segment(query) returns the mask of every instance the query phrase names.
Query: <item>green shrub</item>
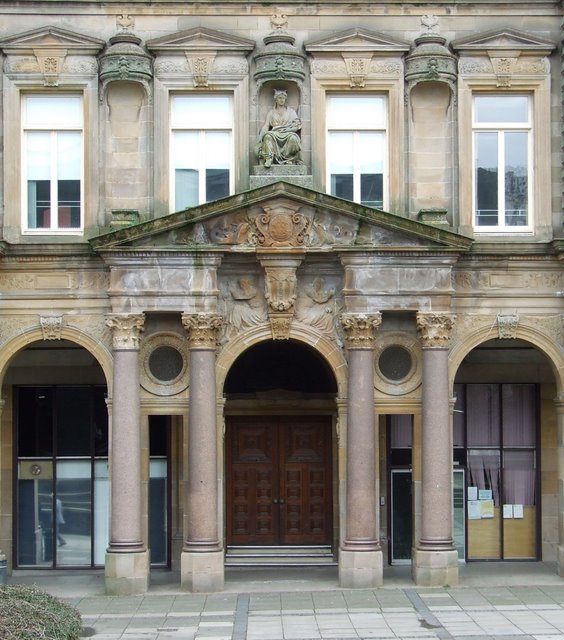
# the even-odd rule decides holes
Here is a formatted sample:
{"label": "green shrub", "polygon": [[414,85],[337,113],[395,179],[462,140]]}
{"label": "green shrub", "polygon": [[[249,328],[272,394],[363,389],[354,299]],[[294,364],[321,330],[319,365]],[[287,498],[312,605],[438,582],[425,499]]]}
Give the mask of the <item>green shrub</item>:
{"label": "green shrub", "polygon": [[79,612],[71,606],[46,593],[35,587],[21,585],[0,586],[0,640],[78,640],[81,635],[82,625]]}

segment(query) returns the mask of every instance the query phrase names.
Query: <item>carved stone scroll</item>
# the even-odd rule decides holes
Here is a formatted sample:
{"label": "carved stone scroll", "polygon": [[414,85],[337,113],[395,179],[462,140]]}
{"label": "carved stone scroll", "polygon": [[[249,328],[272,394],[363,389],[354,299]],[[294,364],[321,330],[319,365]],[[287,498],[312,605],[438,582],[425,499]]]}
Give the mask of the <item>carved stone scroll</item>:
{"label": "carved stone scroll", "polygon": [[421,342],[423,348],[448,348],[450,341],[453,328],[456,320],[456,316],[448,313],[418,312],[416,318],[417,328]]}

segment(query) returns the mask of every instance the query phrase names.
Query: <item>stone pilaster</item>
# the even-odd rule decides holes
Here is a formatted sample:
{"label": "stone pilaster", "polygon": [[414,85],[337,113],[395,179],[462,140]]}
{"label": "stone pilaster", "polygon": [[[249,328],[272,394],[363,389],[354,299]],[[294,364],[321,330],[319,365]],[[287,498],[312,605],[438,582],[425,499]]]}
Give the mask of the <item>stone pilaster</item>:
{"label": "stone pilaster", "polygon": [[184,539],[181,560],[181,587],[194,592],[212,592],[222,590],[224,585],[224,569],[223,550],[218,531],[217,434],[215,358],[219,335],[223,322],[222,316],[208,313],[183,314],[182,321],[188,334],[190,357],[190,404],[188,426],[188,460]]}
{"label": "stone pilaster", "polygon": [[422,467],[421,490],[421,534],[413,553],[412,572],[415,584],[427,586],[456,585],[458,581],[458,556],[453,544],[452,481],[452,433],[449,402],[448,351],[452,330],[456,317],[447,313],[421,313],[417,313],[417,327],[422,345],[423,359],[422,390],[422,426],[421,449]]}
{"label": "stone pilaster", "polygon": [[374,352],[376,332],[381,322],[381,314],[346,314],[341,315],[348,353],[348,395],[347,424],[346,497],[345,536],[342,542],[339,557],[339,576],[340,586],[346,588],[369,588],[381,585],[383,578],[383,559],[379,539],[377,520],[378,501],[376,496],[377,458],[377,441],[375,435],[374,412]]}
{"label": "stone pilaster", "polygon": [[124,595],[144,593],[149,587],[149,554],[142,536],[140,409],[139,382],[139,337],[144,325],[144,314],[117,314],[107,317],[106,324],[112,329],[114,362],[113,373],[111,447],[110,455],[111,487],[110,540],[106,555],[105,574],[106,589],[109,594]]}
{"label": "stone pilaster", "polygon": [[555,400],[555,406],[557,421],[557,463],[558,485],[558,539],[557,560],[558,572],[560,577],[564,577],[564,393],[560,393]]}

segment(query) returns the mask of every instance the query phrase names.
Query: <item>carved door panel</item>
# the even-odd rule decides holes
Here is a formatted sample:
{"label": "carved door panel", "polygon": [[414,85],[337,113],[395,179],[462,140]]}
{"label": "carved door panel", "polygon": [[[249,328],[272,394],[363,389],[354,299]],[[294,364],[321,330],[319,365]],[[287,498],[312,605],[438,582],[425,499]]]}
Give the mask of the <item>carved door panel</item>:
{"label": "carved door panel", "polygon": [[296,544],[329,544],[331,540],[332,505],[331,484],[331,437],[330,420],[325,417],[231,417],[229,421],[226,440],[227,468],[227,544],[257,545]]}

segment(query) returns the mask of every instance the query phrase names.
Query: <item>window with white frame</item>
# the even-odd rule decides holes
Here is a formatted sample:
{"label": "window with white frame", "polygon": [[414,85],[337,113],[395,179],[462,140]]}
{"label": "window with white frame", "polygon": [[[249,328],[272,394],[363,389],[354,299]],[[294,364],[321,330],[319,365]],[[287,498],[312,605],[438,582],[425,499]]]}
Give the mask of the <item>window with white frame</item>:
{"label": "window with white frame", "polygon": [[473,102],[474,193],[474,230],[483,232],[498,231],[513,232],[530,230],[531,224],[532,184],[533,186],[531,157],[532,137],[531,97],[527,95],[484,95],[474,95]]}
{"label": "window with white frame", "polygon": [[233,117],[232,98],[228,95],[174,95],[171,102],[171,198],[175,211],[228,196],[233,190]]}
{"label": "window with white frame", "polygon": [[23,193],[24,229],[30,231],[53,232],[68,231],[76,233],[83,227],[82,214],[83,157],[83,101],[80,95],[35,94],[23,96]]}
{"label": "window with white frame", "polygon": [[371,207],[382,208],[387,205],[387,101],[385,96],[373,94],[341,94],[327,96],[327,189],[331,195],[357,202]]}

